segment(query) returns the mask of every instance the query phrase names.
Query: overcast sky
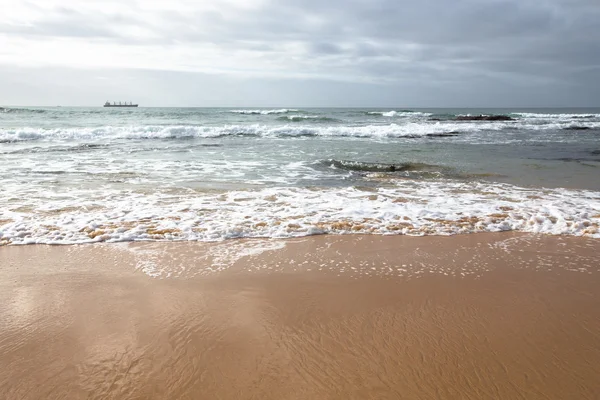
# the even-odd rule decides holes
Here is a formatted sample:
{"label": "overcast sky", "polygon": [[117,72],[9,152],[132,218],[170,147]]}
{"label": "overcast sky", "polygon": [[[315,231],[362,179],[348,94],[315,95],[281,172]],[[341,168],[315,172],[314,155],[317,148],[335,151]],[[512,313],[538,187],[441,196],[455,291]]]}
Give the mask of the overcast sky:
{"label": "overcast sky", "polygon": [[0,105],[101,105],[105,100],[134,101],[146,106],[396,106],[401,107],[600,106],[600,0],[192,0],[60,0],[0,0]]}

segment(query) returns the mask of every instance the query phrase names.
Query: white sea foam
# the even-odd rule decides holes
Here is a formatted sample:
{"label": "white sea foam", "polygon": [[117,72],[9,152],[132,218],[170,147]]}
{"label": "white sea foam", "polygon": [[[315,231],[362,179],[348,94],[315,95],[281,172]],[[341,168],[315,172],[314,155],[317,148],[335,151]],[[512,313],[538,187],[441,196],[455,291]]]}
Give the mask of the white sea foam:
{"label": "white sea foam", "polygon": [[[136,269],[153,278],[187,278],[199,275],[208,275],[226,270],[235,265],[238,261],[243,260],[247,263],[251,263],[252,259],[264,253],[283,249],[287,245],[286,241],[267,239],[254,239],[249,241],[216,243],[206,247],[187,247],[179,248],[187,253],[190,258],[183,258],[178,257],[179,252],[168,251],[165,247],[157,243],[148,243],[132,246],[125,244],[114,248],[128,254],[126,256],[133,256]],[[188,261],[193,258],[193,262]]]}
{"label": "white sea foam", "polygon": [[[530,119],[502,122],[404,120],[389,124],[349,125],[341,125],[335,124],[322,126],[306,125],[274,125],[254,124],[213,126],[181,125],[105,126],[90,128],[57,128],[49,129],[29,127],[13,128],[0,128],[0,142],[43,140],[100,140],[123,139],[169,139],[192,138],[209,138],[240,135],[271,137],[277,136],[282,137],[307,136],[395,138],[452,132],[470,133],[475,132],[495,132],[508,129],[529,130],[562,130],[583,124],[590,129],[600,129],[600,121],[589,121],[557,118],[542,124]],[[289,120],[309,119],[320,118],[312,115],[289,115]]]}
{"label": "white sea foam", "polygon": [[600,114],[578,113],[580,114],[562,113],[553,114],[551,113],[532,113],[522,112],[512,114],[518,116],[525,118],[538,119],[562,120],[583,119],[592,119],[596,118],[600,119]]}
{"label": "white sea foam", "polygon": [[425,123],[412,122],[405,124],[373,125],[359,126],[314,126],[282,125],[272,126],[256,124],[250,125],[202,126],[147,126],[125,127],[71,128],[50,129],[34,128],[0,129],[0,141],[59,140],[89,140],[124,139],[167,139],[190,138],[208,138],[237,135],[246,135],[270,137],[277,136],[285,137],[302,136],[359,137],[397,137],[421,135],[446,132],[459,129],[463,132],[489,130],[502,130],[506,125],[499,123],[471,124],[460,124],[451,122]]}
{"label": "white sea foam", "polygon": [[241,243],[227,243],[210,247],[208,250],[207,255],[211,260],[211,267],[213,271],[221,271],[228,268],[241,259],[247,257],[254,257],[266,252],[283,249],[285,246],[285,242],[281,241],[263,240],[256,240],[256,241]]}
{"label": "white sea foam", "polygon": [[[515,121],[453,121],[451,114],[440,114],[441,120],[430,120],[430,114],[396,110],[294,110],[290,109],[222,110],[64,110],[56,109],[33,113],[28,110],[5,114],[0,119],[0,157],[4,162],[0,171],[0,243],[76,243],[94,241],[168,240],[218,240],[230,237],[289,237],[319,233],[438,234],[502,230],[538,231],[544,233],[598,236],[599,194],[595,192],[527,189],[506,185],[465,182],[460,170],[504,173],[506,181],[562,186],[565,177],[575,177],[567,184],[597,189],[596,176],[600,114],[513,114]],[[550,143],[522,150],[520,146],[507,146],[491,163],[476,154],[470,144],[530,144]],[[432,162],[449,166],[403,173],[390,167],[407,163]],[[382,187],[366,193],[347,186],[363,184]],[[446,146],[429,146],[429,141],[450,141],[450,155]],[[342,160],[369,160],[356,168]],[[460,182],[437,181],[443,177],[458,177]],[[259,114],[254,118],[234,115],[238,112]],[[411,138],[406,153],[400,138]],[[416,179],[394,182],[390,179],[402,176]],[[588,133],[564,129],[592,128]],[[327,168],[327,158],[339,169]],[[329,189],[305,189],[308,184]],[[213,191],[240,190],[216,195]],[[444,138],[412,139],[434,135]],[[464,161],[460,144],[466,143]],[[279,140],[300,137],[307,140]]]}
{"label": "white sea foam", "polygon": [[600,193],[580,190],[553,189],[535,190],[505,184],[441,181],[415,182],[400,181],[395,187],[380,188],[374,191],[363,191],[353,188],[308,189],[275,187],[254,191],[232,191],[221,194],[175,194],[159,191],[146,194],[113,191],[100,196],[101,190],[81,196],[67,195],[50,197],[18,207],[0,204],[0,244],[54,243],[61,244],[106,241],[110,242],[144,240],[186,240],[215,241],[229,238],[252,237],[282,238],[327,233],[340,234],[357,233],[427,235],[441,235],[476,232],[517,231],[552,234],[583,235],[600,238]]}
{"label": "white sea foam", "polygon": [[398,114],[396,111],[392,110],[393,111],[382,112],[384,111],[372,112],[368,112],[369,115],[379,115],[388,117],[392,117]]}
{"label": "white sea foam", "polygon": [[318,119],[323,118],[323,117],[316,115],[289,115],[284,118],[287,118],[289,120],[295,121],[296,120],[307,120]]}
{"label": "white sea foam", "polygon": [[393,117],[398,116],[409,117],[427,117],[432,115],[431,113],[412,111],[398,111],[392,110],[390,111],[375,111],[367,112],[367,114],[372,115],[380,115],[386,117]]}

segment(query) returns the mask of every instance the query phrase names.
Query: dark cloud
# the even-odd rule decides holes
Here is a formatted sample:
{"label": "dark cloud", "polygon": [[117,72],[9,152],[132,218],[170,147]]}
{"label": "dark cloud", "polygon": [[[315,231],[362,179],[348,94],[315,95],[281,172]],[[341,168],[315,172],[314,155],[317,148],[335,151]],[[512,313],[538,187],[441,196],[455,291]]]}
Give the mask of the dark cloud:
{"label": "dark cloud", "polygon": [[[569,70],[600,63],[599,43],[594,34],[600,27],[600,3],[592,1],[556,1],[539,2],[517,0],[473,1],[460,0],[450,3],[439,0],[426,0],[411,2],[393,0],[373,1],[309,1],[300,2],[284,1],[271,2],[252,12],[230,13],[226,25],[222,20],[206,25],[203,18],[183,17],[176,26],[163,32],[166,37],[181,37],[192,42],[206,40],[226,46],[244,46],[243,40],[267,42],[272,48],[282,48],[289,41],[302,43],[313,65],[318,65],[321,58],[327,69],[346,69],[348,64],[355,64],[361,74],[372,69],[383,75],[396,75],[410,63],[422,63],[423,69],[432,64],[438,64],[438,74],[452,74],[472,67],[474,74],[485,74],[487,67],[491,77],[497,72],[510,75],[511,71],[517,74],[535,73],[542,63],[547,74],[552,75],[552,67],[561,79]],[[206,29],[196,29],[199,20]],[[372,61],[356,62],[357,57]]]}

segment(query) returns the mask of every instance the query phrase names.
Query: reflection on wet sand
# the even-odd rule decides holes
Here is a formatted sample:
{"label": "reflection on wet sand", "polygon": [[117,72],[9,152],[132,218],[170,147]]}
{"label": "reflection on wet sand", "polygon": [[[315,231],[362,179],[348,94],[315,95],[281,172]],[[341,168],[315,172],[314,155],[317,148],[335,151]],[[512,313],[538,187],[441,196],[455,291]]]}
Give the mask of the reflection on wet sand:
{"label": "reflection on wet sand", "polygon": [[0,251],[0,391],[6,399],[215,399],[571,399],[594,399],[600,397],[600,296],[597,290],[600,273],[600,242],[592,239],[510,234],[480,234],[448,237],[319,236],[285,241],[257,240],[214,243],[155,243],[115,245],[2,247]]}

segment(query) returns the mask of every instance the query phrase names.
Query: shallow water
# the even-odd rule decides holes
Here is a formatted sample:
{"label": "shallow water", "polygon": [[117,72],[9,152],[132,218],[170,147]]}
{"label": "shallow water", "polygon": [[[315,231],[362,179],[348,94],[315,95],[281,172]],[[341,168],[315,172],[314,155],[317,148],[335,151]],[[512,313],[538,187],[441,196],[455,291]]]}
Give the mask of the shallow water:
{"label": "shallow water", "polygon": [[[446,234],[485,231],[514,230],[599,237],[600,207],[600,109],[490,110],[461,109],[404,110],[380,109],[249,109],[139,108],[135,109],[3,107],[0,111],[0,243],[74,243],[94,241],[164,240],[217,240],[234,237],[285,237],[324,233]],[[458,115],[507,114],[513,121],[456,121]]]}

